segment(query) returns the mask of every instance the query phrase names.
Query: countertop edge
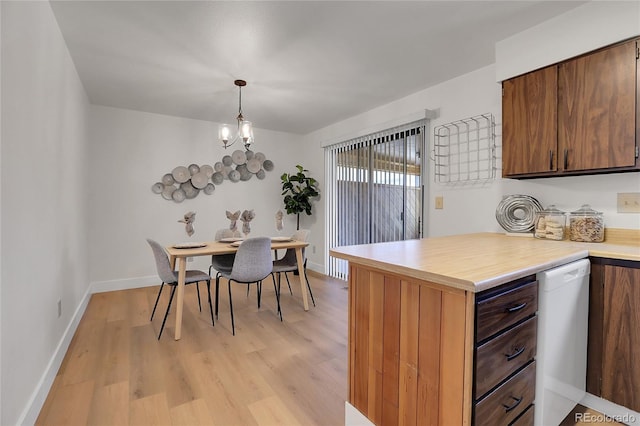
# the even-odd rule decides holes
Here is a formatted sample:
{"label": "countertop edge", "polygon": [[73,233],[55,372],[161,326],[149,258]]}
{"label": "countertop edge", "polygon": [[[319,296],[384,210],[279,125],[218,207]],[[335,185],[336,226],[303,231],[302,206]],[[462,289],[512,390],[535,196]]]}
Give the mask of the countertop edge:
{"label": "countertop edge", "polygon": [[[445,273],[428,268],[421,268],[410,265],[393,263],[393,260],[387,262],[380,256],[369,258],[365,252],[361,255],[352,249],[357,246],[344,247],[348,250],[341,250],[339,246],[329,251],[331,256],[342,259],[352,263],[391,273],[448,287],[473,292],[480,292],[517,279],[566,264],[587,257],[600,257],[623,260],[640,261],[640,248],[636,249],[634,243],[629,251],[630,246],[626,244],[608,244],[596,245],[592,243],[578,243],[572,242],[564,246],[566,252],[550,254],[547,259],[538,258],[525,266],[521,265],[510,270],[502,271],[494,276],[479,276],[475,279],[467,273],[456,277],[455,274]],[[477,238],[479,234],[468,234],[472,238]],[[459,239],[465,235],[451,236]],[[437,237],[436,240],[443,239],[448,237]],[[428,238],[424,240],[432,240]]]}

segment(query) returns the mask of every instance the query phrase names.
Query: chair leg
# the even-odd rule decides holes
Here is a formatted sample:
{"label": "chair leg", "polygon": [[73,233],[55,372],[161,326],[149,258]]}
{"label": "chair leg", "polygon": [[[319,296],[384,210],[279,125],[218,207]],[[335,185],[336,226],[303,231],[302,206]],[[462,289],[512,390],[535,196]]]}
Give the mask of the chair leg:
{"label": "chair leg", "polygon": [[315,302],[308,278],[306,272],[306,268],[304,271],[304,277],[306,281],[307,287],[309,291],[312,301],[314,307],[316,306]]}
{"label": "chair leg", "polygon": [[211,296],[210,288],[211,286],[211,280],[210,280],[206,282],[208,283],[207,284],[208,300],[210,308],[211,318],[212,322],[212,326],[215,326],[213,314],[213,310]]}
{"label": "chair leg", "polygon": [[163,282],[162,281],[155,303],[150,319],[150,321],[152,321],[155,313],[162,290],[165,283]]}
{"label": "chair leg", "polygon": [[169,302],[164,317],[161,327],[158,337],[158,340],[160,340],[165,324],[172,302],[177,286],[178,285],[174,285],[173,287],[172,285],[172,289]]}
{"label": "chair leg", "polygon": [[220,273],[217,273],[216,276],[216,280],[215,299],[215,317],[219,319],[218,315],[219,299],[219,281],[221,276]]}
{"label": "chair leg", "polygon": [[202,310],[201,305],[201,301],[199,287],[199,282],[196,282],[196,286],[198,299],[199,311],[201,312]]}
{"label": "chair leg", "polygon": [[256,283],[257,285],[257,306],[259,310],[261,306],[261,299],[262,281],[260,281]]}
{"label": "chair leg", "polygon": [[271,273],[274,286],[275,294],[276,292],[277,307],[277,311],[280,317],[281,322],[282,320],[282,314],[280,302],[280,279],[278,279],[278,283],[276,288],[276,282],[275,277]]}
{"label": "chair leg", "polygon": [[287,282],[290,293],[292,296],[292,291],[289,279],[288,280],[288,276],[286,272],[284,272],[285,277]]}
{"label": "chair leg", "polygon": [[228,284],[229,302],[231,319],[232,327],[232,335],[236,336],[235,335],[235,330],[234,319],[232,303],[231,284],[231,279],[230,281],[229,279]]}

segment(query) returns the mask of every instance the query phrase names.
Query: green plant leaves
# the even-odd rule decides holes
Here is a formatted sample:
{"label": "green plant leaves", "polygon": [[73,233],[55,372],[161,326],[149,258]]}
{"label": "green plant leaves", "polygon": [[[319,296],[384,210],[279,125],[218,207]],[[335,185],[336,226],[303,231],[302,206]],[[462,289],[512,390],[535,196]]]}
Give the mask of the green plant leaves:
{"label": "green plant leaves", "polygon": [[292,174],[285,173],[281,175],[282,188],[284,197],[284,203],[287,214],[299,214],[303,212],[308,215],[312,214],[311,199],[319,196],[319,186],[316,179],[305,176],[308,171],[300,165],[296,166],[298,173]]}

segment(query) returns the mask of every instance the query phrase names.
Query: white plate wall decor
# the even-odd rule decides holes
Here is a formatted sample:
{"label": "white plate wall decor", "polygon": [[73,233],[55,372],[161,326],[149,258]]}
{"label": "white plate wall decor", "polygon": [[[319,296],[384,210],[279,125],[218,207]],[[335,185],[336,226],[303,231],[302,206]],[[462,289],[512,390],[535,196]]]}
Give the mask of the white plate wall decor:
{"label": "white plate wall decor", "polygon": [[259,181],[265,179],[266,173],[275,169],[272,160],[267,160],[265,155],[261,152],[255,153],[249,150],[245,152],[238,150],[229,155],[225,155],[212,166],[207,164],[199,166],[193,163],[186,166],[177,166],[170,172],[163,175],[160,180],[152,185],[152,192],[159,195],[164,199],[178,203],[195,198],[200,192],[209,195],[214,194],[216,185],[221,185],[226,180],[233,183],[250,181],[254,174]]}

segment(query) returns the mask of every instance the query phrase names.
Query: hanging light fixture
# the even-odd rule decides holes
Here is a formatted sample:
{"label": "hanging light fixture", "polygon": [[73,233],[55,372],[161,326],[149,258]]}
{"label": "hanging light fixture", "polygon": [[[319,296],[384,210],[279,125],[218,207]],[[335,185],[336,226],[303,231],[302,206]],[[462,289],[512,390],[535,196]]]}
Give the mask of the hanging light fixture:
{"label": "hanging light fixture", "polygon": [[242,112],[241,99],[241,90],[247,83],[243,80],[235,80],[234,83],[239,89],[239,106],[237,120],[237,127],[234,132],[233,126],[226,124],[220,124],[218,131],[219,140],[225,149],[239,141],[242,140],[246,150],[248,150],[251,144],[254,140],[253,134],[252,123],[244,119]]}

